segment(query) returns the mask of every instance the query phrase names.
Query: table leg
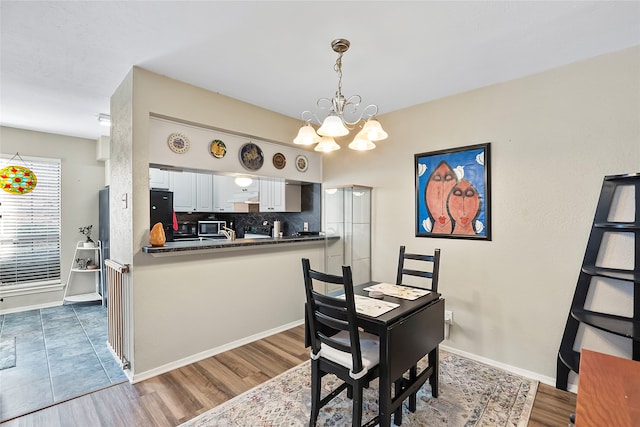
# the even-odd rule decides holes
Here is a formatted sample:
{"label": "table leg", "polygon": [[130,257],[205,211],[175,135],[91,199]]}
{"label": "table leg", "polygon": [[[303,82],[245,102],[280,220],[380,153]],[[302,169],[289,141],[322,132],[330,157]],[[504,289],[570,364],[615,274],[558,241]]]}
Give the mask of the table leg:
{"label": "table leg", "polygon": [[433,372],[430,377],[429,380],[431,386],[432,392],[432,396],[437,399],[439,391],[438,389],[439,385],[439,350],[437,345],[436,348],[429,353],[428,358],[429,366],[433,368]]}
{"label": "table leg", "polygon": [[379,427],[390,427],[391,423],[391,392],[390,369],[389,358],[390,353],[388,335],[385,327],[385,331],[379,335],[380,339],[380,351],[379,374]]}

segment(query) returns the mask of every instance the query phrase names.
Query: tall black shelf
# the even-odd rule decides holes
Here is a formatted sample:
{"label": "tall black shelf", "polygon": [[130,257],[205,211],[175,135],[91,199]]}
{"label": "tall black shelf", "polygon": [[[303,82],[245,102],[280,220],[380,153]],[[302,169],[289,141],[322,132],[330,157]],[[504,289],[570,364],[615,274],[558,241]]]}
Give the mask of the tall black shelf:
{"label": "tall black shelf", "polygon": [[[579,373],[580,353],[574,347],[580,324],[585,325],[632,340],[632,360],[640,360],[640,196],[640,173],[623,175],[605,176],[603,183],[581,270],[578,279],[557,358],[556,388],[567,390],[569,372]],[[585,305],[592,279],[598,277],[607,278],[633,283],[633,317],[629,317],[599,312],[586,309]],[[632,270],[600,267],[596,265],[597,259],[604,237],[608,233],[632,233],[634,238],[634,266]],[[612,222],[608,219],[617,189],[621,186],[633,186],[635,201],[633,222]]]}

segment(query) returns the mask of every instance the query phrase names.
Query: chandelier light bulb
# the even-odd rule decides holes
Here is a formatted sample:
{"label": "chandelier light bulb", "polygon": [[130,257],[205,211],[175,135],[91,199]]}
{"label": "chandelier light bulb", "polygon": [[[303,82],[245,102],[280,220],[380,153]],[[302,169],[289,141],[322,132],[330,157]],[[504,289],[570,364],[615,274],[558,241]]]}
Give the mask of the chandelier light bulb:
{"label": "chandelier light bulb", "polygon": [[309,122],[300,128],[297,137],[293,140],[294,144],[305,145],[311,145],[319,142],[320,138]]}
{"label": "chandelier light bulb", "polygon": [[366,138],[366,136],[363,131],[360,131],[349,145],[348,148],[359,151],[367,151],[376,148],[376,146],[373,142]]}
{"label": "chandelier light bulb", "polygon": [[336,137],[348,135],[349,131],[345,126],[341,118],[336,115],[330,115],[325,118],[322,125],[318,130],[318,134],[322,136]]}
{"label": "chandelier light bulb", "polygon": [[365,124],[362,131],[365,133],[367,139],[371,141],[378,141],[386,139],[388,135],[382,128],[381,124],[376,119],[370,118]]}
{"label": "chandelier light bulb", "polygon": [[315,151],[326,152],[324,153],[339,150],[341,147],[337,144],[333,138],[325,136],[323,136],[318,144],[314,149]]}

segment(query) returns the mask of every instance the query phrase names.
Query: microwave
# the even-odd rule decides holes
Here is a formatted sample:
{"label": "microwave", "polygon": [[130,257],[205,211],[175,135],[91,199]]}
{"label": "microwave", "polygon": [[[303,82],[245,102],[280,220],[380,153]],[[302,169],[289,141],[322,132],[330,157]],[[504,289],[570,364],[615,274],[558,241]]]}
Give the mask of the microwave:
{"label": "microwave", "polygon": [[204,221],[198,221],[198,237],[220,236],[224,234],[222,232],[226,226],[226,221],[220,221],[206,220]]}

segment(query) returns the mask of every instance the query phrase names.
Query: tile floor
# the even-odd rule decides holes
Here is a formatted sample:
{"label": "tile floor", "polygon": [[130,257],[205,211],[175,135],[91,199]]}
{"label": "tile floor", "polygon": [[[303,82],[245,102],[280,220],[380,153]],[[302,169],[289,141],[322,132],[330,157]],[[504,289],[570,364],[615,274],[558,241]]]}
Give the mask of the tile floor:
{"label": "tile floor", "polygon": [[107,315],[106,308],[98,304],[75,304],[9,314],[0,315],[0,337],[16,336],[16,367],[0,370],[0,421],[100,388],[127,380],[118,363],[107,347]]}

